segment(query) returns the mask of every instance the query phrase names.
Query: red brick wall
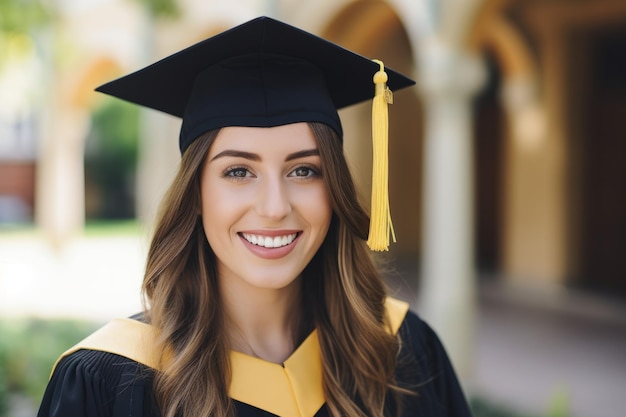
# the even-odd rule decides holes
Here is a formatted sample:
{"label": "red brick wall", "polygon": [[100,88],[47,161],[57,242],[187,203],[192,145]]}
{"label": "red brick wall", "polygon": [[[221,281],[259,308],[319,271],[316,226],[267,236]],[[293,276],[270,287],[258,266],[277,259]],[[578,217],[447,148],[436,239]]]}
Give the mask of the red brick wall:
{"label": "red brick wall", "polygon": [[12,162],[2,161],[0,164],[0,195],[8,195],[20,197],[27,205],[34,209],[35,191],[35,162]]}

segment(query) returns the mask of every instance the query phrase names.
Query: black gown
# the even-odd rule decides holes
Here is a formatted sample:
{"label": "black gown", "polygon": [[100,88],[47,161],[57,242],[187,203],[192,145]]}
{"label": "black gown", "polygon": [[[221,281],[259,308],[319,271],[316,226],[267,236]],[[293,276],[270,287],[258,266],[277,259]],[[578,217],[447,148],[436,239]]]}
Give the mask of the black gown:
{"label": "black gown", "polygon": [[[81,349],[63,358],[58,364],[52,376],[39,409],[38,417],[160,417],[152,391],[153,370],[144,365],[115,354],[95,350]],[[403,396],[402,417],[470,417],[471,414],[450,362],[442,345],[432,329],[412,312],[408,312],[402,321],[399,330],[402,340],[402,346],[396,371],[397,379],[400,385],[408,387],[417,387],[418,396]],[[275,416],[275,414],[234,399],[237,417]],[[329,415],[325,403],[311,416],[302,417],[325,417]],[[396,406],[390,395],[387,402],[387,416],[395,415]]]}

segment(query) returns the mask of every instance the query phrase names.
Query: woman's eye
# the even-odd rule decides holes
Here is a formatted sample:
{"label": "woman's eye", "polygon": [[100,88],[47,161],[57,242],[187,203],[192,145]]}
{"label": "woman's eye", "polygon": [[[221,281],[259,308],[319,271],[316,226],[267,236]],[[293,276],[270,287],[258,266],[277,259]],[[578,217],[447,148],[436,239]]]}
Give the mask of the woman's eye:
{"label": "woman's eye", "polygon": [[229,169],[225,171],[224,176],[229,177],[240,178],[244,178],[250,175],[248,169],[241,167],[235,167]]}
{"label": "woman's eye", "polygon": [[292,176],[299,177],[312,177],[319,176],[319,170],[313,167],[307,166],[301,166],[292,171]]}

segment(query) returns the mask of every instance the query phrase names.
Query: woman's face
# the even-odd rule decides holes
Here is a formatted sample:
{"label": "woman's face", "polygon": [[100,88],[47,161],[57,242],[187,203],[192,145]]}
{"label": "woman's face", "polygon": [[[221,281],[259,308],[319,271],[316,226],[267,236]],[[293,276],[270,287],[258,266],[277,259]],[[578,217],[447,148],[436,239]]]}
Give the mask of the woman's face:
{"label": "woman's face", "polygon": [[289,285],[297,278],[322,244],[330,224],[332,212],[326,187],[321,175],[321,161],[314,136],[307,123],[297,123],[272,128],[228,127],[222,129],[212,144],[203,168],[201,183],[202,215],[205,234],[216,256],[220,281],[231,280],[257,288],[280,289]]}

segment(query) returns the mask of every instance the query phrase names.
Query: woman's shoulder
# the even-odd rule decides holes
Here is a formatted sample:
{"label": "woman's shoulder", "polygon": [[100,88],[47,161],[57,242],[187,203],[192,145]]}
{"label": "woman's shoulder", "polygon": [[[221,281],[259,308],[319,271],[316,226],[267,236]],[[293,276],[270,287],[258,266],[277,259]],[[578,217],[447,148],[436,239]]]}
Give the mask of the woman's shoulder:
{"label": "woman's shoulder", "polygon": [[57,417],[73,415],[80,415],[86,417],[106,416],[110,417],[125,416],[143,417],[156,415],[152,410],[153,406],[151,386],[153,374],[150,368],[122,356],[102,351],[81,349],[62,358],[55,368],[41,402],[38,417]]}
{"label": "woman's shoulder", "polygon": [[117,319],[108,323],[78,343],[63,354],[55,365],[50,380],[50,384],[54,384],[58,380],[66,382],[72,378],[79,378],[86,383],[100,384],[103,392],[110,391],[113,395],[116,389],[126,380],[138,383],[145,381],[151,381],[154,375],[153,369],[140,360],[128,354],[129,349],[124,342],[128,338],[131,347],[140,339],[145,336],[145,330],[140,327],[144,324],[142,315],[138,315],[125,319]]}
{"label": "woman's shoulder", "polygon": [[448,365],[448,357],[445,349],[440,339],[437,334],[429,324],[413,311],[409,310],[406,314],[399,329],[398,333],[402,342],[402,350],[404,355],[412,356],[412,359],[423,364],[424,368],[430,369],[442,365]]}
{"label": "woman's shoulder", "polygon": [[413,311],[408,311],[399,329],[399,334],[401,341],[401,347],[396,374],[399,383],[403,386],[416,391],[420,394],[408,401],[409,415],[420,416],[444,416],[467,417],[471,416],[466,399],[458,380],[452,364],[442,343],[438,336],[431,326]]}
{"label": "woman's shoulder", "polygon": [[386,297],[385,306],[391,329],[394,333],[399,333],[403,339],[409,338],[414,342],[423,343],[431,339],[438,339],[431,327],[414,312],[410,307],[409,303],[393,297]]}
{"label": "woman's shoulder", "polygon": [[435,332],[427,322],[420,317],[417,313],[412,310],[408,310],[403,320],[399,331],[403,336],[411,338],[414,341],[421,343],[425,343],[439,338],[438,337]]}
{"label": "woman's shoulder", "polygon": [[50,379],[50,385],[73,386],[82,385],[85,390],[97,388],[98,392],[106,396],[116,396],[118,391],[129,385],[133,386],[151,384],[155,372],[150,368],[140,363],[116,354],[97,350],[81,349],[61,358]]}
{"label": "woman's shoulder", "polygon": [[85,417],[150,417],[158,415],[152,393],[153,368],[143,363],[152,363],[143,361],[145,355],[137,355],[132,352],[143,352],[142,347],[151,346],[152,335],[150,327],[138,315],[127,319],[114,319],[81,341],[62,355],[54,368],[40,406],[38,417],[56,417],[78,415]]}
{"label": "woman's shoulder", "polygon": [[55,375],[64,374],[69,372],[74,374],[78,373],[86,377],[97,378],[112,382],[116,382],[125,374],[132,372],[137,374],[146,376],[152,374],[149,368],[135,361],[120,355],[99,350],[85,349],[80,349],[65,356],[59,361],[52,375],[53,380]]}
{"label": "woman's shoulder", "polygon": [[[121,360],[129,364],[139,363],[153,369],[158,369],[160,361],[159,356],[155,348],[156,331],[151,325],[134,317],[113,319],[89,335],[62,354],[55,368],[62,362],[66,364],[71,363],[75,365],[84,365],[86,371],[108,365],[111,361]],[[85,352],[75,355],[74,354],[84,350],[113,354],[113,356]]]}

